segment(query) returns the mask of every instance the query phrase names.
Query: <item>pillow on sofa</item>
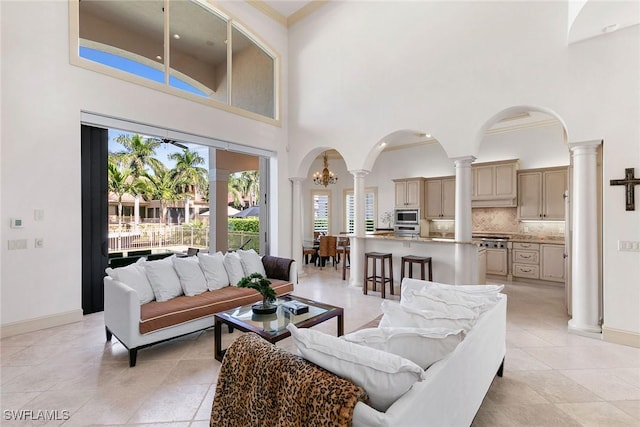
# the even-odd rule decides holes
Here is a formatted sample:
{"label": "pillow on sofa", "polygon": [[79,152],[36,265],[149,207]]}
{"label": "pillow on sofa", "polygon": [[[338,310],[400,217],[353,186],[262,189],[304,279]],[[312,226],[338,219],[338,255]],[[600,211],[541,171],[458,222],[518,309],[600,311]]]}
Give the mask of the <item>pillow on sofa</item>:
{"label": "pillow on sofa", "polygon": [[325,369],[351,381],[355,384],[364,388],[370,399],[370,405],[379,411],[386,411],[389,406],[410,389],[413,384],[424,379],[424,372],[422,368],[409,360],[393,354],[378,350],[364,347],[312,329],[298,328],[290,322],[287,327],[302,357]]}
{"label": "pillow on sofa", "polygon": [[260,256],[253,248],[249,250],[238,250],[237,252],[240,257],[242,266],[243,267],[244,275],[247,276],[253,273],[259,273],[265,277],[266,277],[266,272]]}
{"label": "pillow on sofa", "polygon": [[147,261],[141,257],[137,262],[124,267],[114,268],[116,269],[108,268],[105,270],[107,274],[115,280],[122,282],[136,291],[140,304],[144,304],[153,301],[155,298],[154,292],[148,279],[143,265]]}
{"label": "pillow on sofa", "polygon": [[440,327],[452,329],[462,329],[466,334],[473,326],[478,316],[474,313],[470,318],[461,313],[444,313],[426,309],[422,310],[400,305],[399,303],[385,300],[382,303],[383,316],[378,327],[406,327],[427,328]]}
{"label": "pillow on sofa", "polygon": [[230,285],[237,286],[237,283],[245,276],[244,271],[242,265],[241,259],[238,253],[234,252],[227,252],[224,256],[224,266],[229,279]]}
{"label": "pillow on sofa", "polygon": [[443,293],[452,294],[452,291],[444,291],[429,289],[417,290],[409,289],[404,293],[403,298],[399,303],[403,306],[413,308],[420,310],[431,310],[443,313],[447,313],[459,315],[466,317],[472,317],[476,314],[480,313],[480,308],[481,302],[465,301],[458,298],[447,298],[441,295]]}
{"label": "pillow on sofa", "polygon": [[179,278],[173,265],[173,259],[175,255],[159,260],[149,261],[144,263],[144,267],[155,296],[157,301],[161,302],[169,300],[183,294]]}
{"label": "pillow on sofa", "polygon": [[428,293],[434,297],[442,299],[454,304],[458,304],[466,306],[480,313],[486,311],[495,305],[499,300],[498,293],[490,294],[480,293],[476,294],[463,291],[439,289],[424,289],[418,293],[423,295]]}
{"label": "pillow on sofa", "polygon": [[207,288],[212,291],[218,289],[220,289],[229,285],[229,279],[224,264],[224,256],[221,251],[214,254],[199,252],[197,255],[199,262],[207,283]]}
{"label": "pillow on sofa", "polygon": [[404,292],[409,290],[430,289],[452,290],[469,294],[478,295],[486,295],[491,296],[496,295],[504,289],[504,285],[456,285],[444,284],[422,280],[409,278],[404,278],[402,281],[402,298],[404,298]]}
{"label": "pillow on sofa", "polygon": [[202,293],[208,290],[206,280],[198,261],[198,257],[189,257],[179,258],[177,257],[173,258],[173,266],[179,278],[180,284],[185,296],[194,296]]}
{"label": "pillow on sofa", "polygon": [[412,361],[425,370],[434,363],[451,353],[464,338],[464,333],[462,329],[434,328],[382,327],[384,328],[367,328],[343,336],[342,339],[354,343],[394,354]]}

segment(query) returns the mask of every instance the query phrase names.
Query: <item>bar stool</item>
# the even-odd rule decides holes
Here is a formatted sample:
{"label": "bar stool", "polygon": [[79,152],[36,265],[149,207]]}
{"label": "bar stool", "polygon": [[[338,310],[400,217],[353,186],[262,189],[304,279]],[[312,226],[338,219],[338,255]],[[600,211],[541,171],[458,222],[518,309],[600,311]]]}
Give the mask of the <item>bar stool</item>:
{"label": "bar stool", "polygon": [[432,257],[424,257],[412,255],[409,255],[401,257],[401,282],[405,275],[405,263],[409,263],[409,273],[408,277],[413,278],[413,264],[415,263],[420,265],[421,273],[420,279],[425,281],[425,264],[428,264],[428,280],[431,281],[433,280],[432,275]]}
{"label": "bar stool", "polygon": [[[368,291],[368,283],[371,279],[373,282],[373,289],[375,292],[376,283],[380,283],[382,286],[381,293],[381,297],[385,299],[385,293],[386,283],[390,282],[390,293],[394,295],[393,274],[392,253],[368,252],[365,255],[364,270],[365,268],[363,292],[366,295]],[[373,261],[372,274],[371,276],[367,276],[369,268],[369,262],[370,258]],[[377,275],[377,260],[381,260],[381,275]],[[389,277],[386,277],[385,260],[388,260],[389,273]]]}

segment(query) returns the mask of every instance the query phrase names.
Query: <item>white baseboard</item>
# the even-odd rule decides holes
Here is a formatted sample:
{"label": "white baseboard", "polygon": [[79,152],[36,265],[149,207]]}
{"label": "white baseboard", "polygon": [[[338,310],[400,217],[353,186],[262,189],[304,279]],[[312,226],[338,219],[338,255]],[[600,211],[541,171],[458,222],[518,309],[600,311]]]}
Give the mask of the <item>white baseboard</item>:
{"label": "white baseboard", "polygon": [[603,340],[609,342],[640,348],[640,333],[633,332],[621,330],[604,326],[602,328]]}
{"label": "white baseboard", "polygon": [[81,321],[83,316],[83,311],[80,309],[62,313],[40,317],[32,319],[4,324],[0,326],[0,338],[4,338],[21,334],[31,332]]}

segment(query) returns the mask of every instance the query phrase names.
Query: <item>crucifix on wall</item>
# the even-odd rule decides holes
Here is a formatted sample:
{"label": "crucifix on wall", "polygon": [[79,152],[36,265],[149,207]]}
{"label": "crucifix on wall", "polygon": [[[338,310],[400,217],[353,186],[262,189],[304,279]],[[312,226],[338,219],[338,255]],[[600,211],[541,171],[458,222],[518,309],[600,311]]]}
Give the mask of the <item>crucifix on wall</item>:
{"label": "crucifix on wall", "polygon": [[625,168],[625,178],[623,179],[610,180],[610,185],[624,185],[626,190],[626,211],[635,211],[635,185],[640,185],[640,178],[634,178],[634,168]]}

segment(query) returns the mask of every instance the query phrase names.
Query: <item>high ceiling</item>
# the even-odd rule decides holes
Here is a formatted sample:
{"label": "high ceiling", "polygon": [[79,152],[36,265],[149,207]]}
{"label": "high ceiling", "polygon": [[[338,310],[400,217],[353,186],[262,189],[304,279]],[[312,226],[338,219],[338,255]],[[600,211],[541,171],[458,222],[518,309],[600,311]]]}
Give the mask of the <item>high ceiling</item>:
{"label": "high ceiling", "polygon": [[[640,24],[640,2],[636,0],[612,0],[608,1],[596,0],[586,0],[578,1],[572,0],[574,5],[582,5],[580,12],[567,31],[567,39],[569,44],[605,34],[634,25]],[[252,5],[261,4],[265,5],[265,13],[287,26],[292,25],[305,17],[323,4],[331,0],[251,0]],[[567,5],[569,10],[569,1]]]}

